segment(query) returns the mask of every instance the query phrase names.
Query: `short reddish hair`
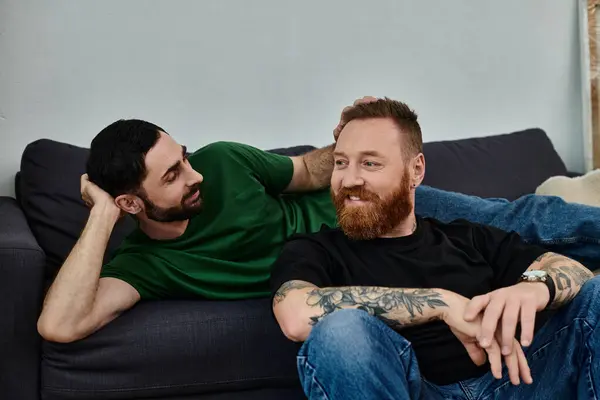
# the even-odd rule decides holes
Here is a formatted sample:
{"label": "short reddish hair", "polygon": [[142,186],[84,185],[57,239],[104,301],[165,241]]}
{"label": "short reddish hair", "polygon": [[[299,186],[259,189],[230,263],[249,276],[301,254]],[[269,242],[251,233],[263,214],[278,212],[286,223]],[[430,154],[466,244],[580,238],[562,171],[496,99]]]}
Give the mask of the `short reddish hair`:
{"label": "short reddish hair", "polygon": [[423,151],[422,135],[419,123],[417,121],[417,114],[412,110],[405,103],[390,99],[386,97],[373,102],[360,104],[354,106],[344,112],[342,118],[345,124],[355,119],[382,118],[391,118],[396,124],[402,133],[405,134],[406,152],[410,157],[415,156]]}

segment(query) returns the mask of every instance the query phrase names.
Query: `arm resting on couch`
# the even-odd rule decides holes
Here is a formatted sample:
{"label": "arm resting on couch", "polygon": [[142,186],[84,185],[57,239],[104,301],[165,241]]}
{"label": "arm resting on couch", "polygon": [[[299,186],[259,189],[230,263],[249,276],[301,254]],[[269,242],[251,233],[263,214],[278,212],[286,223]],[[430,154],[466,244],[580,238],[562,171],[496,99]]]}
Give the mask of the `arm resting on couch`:
{"label": "arm resting on couch", "polygon": [[59,271],[44,300],[41,314],[38,321],[38,330],[44,339],[54,342],[68,343],[84,338],[102,327],[139,301],[140,297],[137,291],[126,282],[113,278],[100,278],[103,258],[110,235],[118,218],[119,208],[102,204],[93,207],[83,232]]}

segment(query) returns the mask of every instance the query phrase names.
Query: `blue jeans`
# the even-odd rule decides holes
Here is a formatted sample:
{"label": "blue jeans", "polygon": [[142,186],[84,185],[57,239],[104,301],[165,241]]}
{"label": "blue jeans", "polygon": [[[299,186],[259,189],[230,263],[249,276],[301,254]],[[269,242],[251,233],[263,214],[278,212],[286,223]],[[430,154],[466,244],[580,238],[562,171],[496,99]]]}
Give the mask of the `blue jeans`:
{"label": "blue jeans", "polygon": [[416,191],[416,214],[437,219],[443,222],[449,222],[456,219],[465,219],[473,222],[497,227],[503,230],[516,232],[527,242],[539,245],[550,250],[567,256],[579,261],[592,270],[600,268],[600,208],[566,202],[559,197],[551,196],[527,195],[513,201],[498,198],[490,199],[441,190],[426,186],[419,186]]}
{"label": "blue jeans", "polygon": [[505,367],[502,378],[498,380],[489,372],[480,377],[441,386],[430,383],[421,376],[415,355],[409,342],[378,319],[361,310],[341,310],[333,313],[314,326],[310,335],[299,351],[297,361],[300,378],[305,394],[312,400],[323,399],[360,400],[415,399],[466,399],[470,400],[509,399],[579,399],[592,400],[600,398],[600,329],[597,322],[600,317],[600,277],[596,277],[586,283],[572,302],[561,309],[537,332],[530,347],[524,349],[534,381],[531,385],[521,384],[517,386],[511,384]]}

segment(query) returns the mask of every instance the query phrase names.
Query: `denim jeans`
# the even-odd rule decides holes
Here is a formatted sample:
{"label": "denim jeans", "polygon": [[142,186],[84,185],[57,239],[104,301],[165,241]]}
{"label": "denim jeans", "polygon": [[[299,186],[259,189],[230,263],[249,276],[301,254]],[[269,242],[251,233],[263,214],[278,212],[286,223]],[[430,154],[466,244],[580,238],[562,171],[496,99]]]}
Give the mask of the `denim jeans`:
{"label": "denim jeans", "polygon": [[559,197],[553,196],[527,195],[513,201],[497,198],[489,199],[441,190],[426,186],[419,186],[416,191],[416,214],[437,219],[443,222],[449,222],[456,219],[465,219],[473,222],[497,227],[503,230],[517,232],[526,242],[539,245],[550,250],[567,256],[579,261],[592,270],[600,268],[600,208],[566,202]]}
{"label": "denim jeans", "polygon": [[596,277],[586,283],[572,302],[559,310],[536,334],[530,347],[524,349],[534,381],[531,385],[521,384],[516,386],[511,384],[505,367],[502,379],[495,379],[490,372],[480,377],[441,386],[430,383],[421,376],[415,354],[409,342],[378,319],[360,310],[338,310],[317,323],[298,353],[297,361],[300,378],[304,391],[309,399],[371,400],[406,399],[466,399],[470,400],[507,399],[579,399],[592,400],[600,398],[600,330],[597,323],[600,316],[600,277]]}

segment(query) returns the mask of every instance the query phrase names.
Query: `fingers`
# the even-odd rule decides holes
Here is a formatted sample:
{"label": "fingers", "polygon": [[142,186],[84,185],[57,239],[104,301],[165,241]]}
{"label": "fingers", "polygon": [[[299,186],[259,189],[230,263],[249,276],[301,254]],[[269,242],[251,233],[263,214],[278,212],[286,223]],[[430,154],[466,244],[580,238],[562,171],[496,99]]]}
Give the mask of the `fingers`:
{"label": "fingers", "polygon": [[450,326],[450,329],[456,337],[463,345],[472,361],[478,366],[483,365],[486,361],[487,357],[485,352],[478,344],[475,338],[468,334],[462,333]]}
{"label": "fingers", "polygon": [[501,340],[502,354],[506,356],[513,352],[512,346],[514,342],[515,334],[520,312],[519,313],[521,304],[518,299],[508,298],[505,305],[502,316]]}
{"label": "fingers", "polygon": [[89,178],[87,174],[83,174],[80,178],[80,191],[83,196],[83,194],[86,186],[89,182]]}
{"label": "fingers", "polygon": [[533,339],[535,322],[536,312],[537,312],[536,307],[535,299],[531,298],[523,301],[521,305],[520,313],[521,323],[521,345],[526,347],[530,345]]}
{"label": "fingers", "polygon": [[519,385],[522,379],[524,383],[529,384],[533,382],[530,369],[525,355],[521,347],[517,341],[514,339],[513,347],[514,351],[505,357],[505,363],[507,367],[510,381],[514,385]]}
{"label": "fingers", "polygon": [[505,308],[505,300],[504,296],[495,296],[489,303],[485,309],[482,321],[481,333],[481,337],[478,338],[479,342],[482,347],[487,348],[492,342],[500,319]]}
{"label": "fingers", "polygon": [[[508,373],[510,382],[514,385],[519,385],[522,381],[527,384],[533,383],[531,372],[529,365],[523,350],[517,340],[513,338],[513,352],[503,357]],[[498,358],[500,354],[497,350],[499,345],[497,340],[494,340],[491,346],[487,350],[493,375],[496,379],[500,379],[502,374],[502,366],[498,364]],[[501,338],[501,332],[496,332],[496,339]]]}
{"label": "fingers", "polygon": [[485,351],[474,341],[468,341],[462,343],[472,361],[478,366],[483,365],[486,361],[487,357]]}
{"label": "fingers", "polygon": [[502,379],[502,356],[500,351],[500,347],[498,343],[495,339],[492,339],[486,351],[488,355],[488,359],[490,364],[491,371],[493,375],[496,379]]}
{"label": "fingers", "polygon": [[520,375],[523,380],[526,384],[530,384],[534,382],[533,381],[531,374],[530,368],[527,361],[525,354],[518,342],[515,341],[514,347],[517,358],[519,367]]}
{"label": "fingers", "polygon": [[520,382],[520,365],[518,357],[517,352],[513,352],[505,356],[504,359],[508,371],[509,379],[513,385],[518,385]]}
{"label": "fingers", "polygon": [[92,202],[87,193],[87,189],[90,184],[88,174],[83,174],[80,179],[80,189],[81,197],[83,201],[87,206],[91,208],[93,206],[93,202]]}
{"label": "fingers", "polygon": [[343,109],[341,115],[340,122],[333,131],[334,140],[337,142],[337,140],[346,123],[345,118],[345,113],[347,112],[355,106],[361,104],[373,102],[378,100],[377,98],[370,96],[363,96],[365,97],[355,100],[352,106],[348,106]]}
{"label": "fingers", "polygon": [[477,296],[468,302],[463,318],[467,321],[474,321],[482,310],[487,307],[490,301],[491,297],[488,293],[485,295]]}
{"label": "fingers", "polygon": [[377,101],[378,100],[376,97],[370,96],[365,96],[361,98],[354,101],[353,105],[355,106],[359,104],[363,104]]}

